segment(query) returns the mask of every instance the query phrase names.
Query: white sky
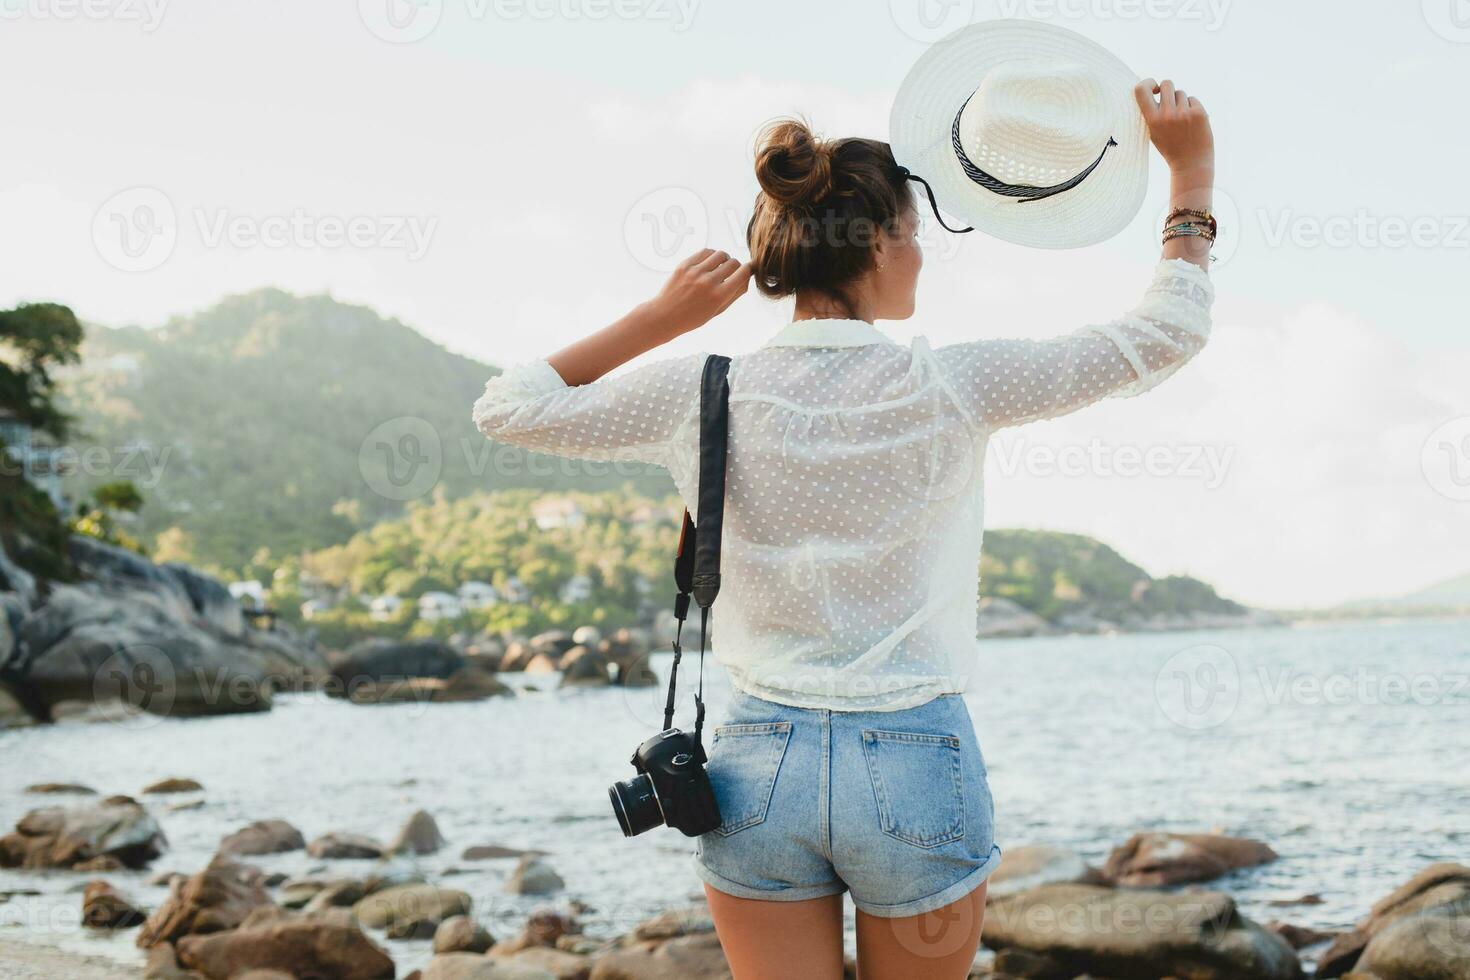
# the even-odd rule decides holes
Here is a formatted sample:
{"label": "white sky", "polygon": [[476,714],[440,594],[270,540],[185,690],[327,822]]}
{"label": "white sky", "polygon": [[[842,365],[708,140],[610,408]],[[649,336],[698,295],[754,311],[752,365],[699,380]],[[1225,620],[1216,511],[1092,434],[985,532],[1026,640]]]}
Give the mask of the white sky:
{"label": "white sky", "polygon": [[[1009,13],[1062,23],[1109,46],[1142,75],[1173,76],[1209,106],[1216,126],[1223,220],[1215,339],[1200,359],[1158,392],[1019,431],[1002,445],[1012,466],[991,452],[988,523],[1094,533],[1155,573],[1195,573],[1244,602],[1290,606],[1404,592],[1469,569],[1470,432],[1470,138],[1462,102],[1470,76],[1470,0],[1370,4],[1323,0],[889,0],[823,4],[770,0],[266,0],[0,0],[0,306],[36,299],[62,300],[96,323],[150,325],[260,285],[331,294],[392,314],[451,348],[500,364],[544,354],[617,316],[658,289],[660,251],[741,246],[751,200],[750,139],[765,119],[800,112],[825,134],[884,136],[890,99],[908,66],[944,27]],[[1136,303],[1154,259],[1166,177],[1156,164],[1148,205],[1124,235],[1096,248],[1054,254],[932,231],[918,317],[887,328],[898,339],[925,332],[935,344],[997,334],[1048,335],[1112,316]],[[676,349],[749,350],[780,325],[787,310],[753,296]],[[1090,462],[1079,476],[1047,472],[1046,448],[1098,457],[1152,449],[1166,473],[1131,477]],[[334,226],[353,219],[355,244],[333,241]],[[390,44],[394,22],[423,39]],[[164,230],[141,249],[140,226]]]}

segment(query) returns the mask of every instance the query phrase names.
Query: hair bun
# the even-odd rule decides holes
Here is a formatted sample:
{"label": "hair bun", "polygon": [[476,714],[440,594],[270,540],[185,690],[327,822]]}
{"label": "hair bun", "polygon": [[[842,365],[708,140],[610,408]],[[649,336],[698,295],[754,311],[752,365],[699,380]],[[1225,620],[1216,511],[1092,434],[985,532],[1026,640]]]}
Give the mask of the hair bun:
{"label": "hair bun", "polygon": [[772,123],[762,131],[758,140],[755,164],[756,176],[763,193],[775,203],[795,207],[812,205],[827,196],[832,188],[832,146],[816,138],[803,121],[787,119]]}

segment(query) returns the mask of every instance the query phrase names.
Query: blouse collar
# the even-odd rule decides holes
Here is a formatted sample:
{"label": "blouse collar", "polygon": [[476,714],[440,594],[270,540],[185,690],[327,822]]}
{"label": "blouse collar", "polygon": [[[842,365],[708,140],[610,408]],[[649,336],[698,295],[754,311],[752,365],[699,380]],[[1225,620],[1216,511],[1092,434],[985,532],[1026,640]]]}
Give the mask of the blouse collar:
{"label": "blouse collar", "polygon": [[894,343],[869,322],[851,319],[808,319],[793,322],[781,329],[763,346],[768,347],[845,347]]}

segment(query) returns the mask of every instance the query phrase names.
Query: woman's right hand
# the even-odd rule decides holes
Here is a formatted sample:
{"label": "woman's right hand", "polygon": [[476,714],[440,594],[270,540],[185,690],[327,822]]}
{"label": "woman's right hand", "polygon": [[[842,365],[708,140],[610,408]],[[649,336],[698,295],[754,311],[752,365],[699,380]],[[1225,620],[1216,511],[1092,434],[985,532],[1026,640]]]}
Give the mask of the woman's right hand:
{"label": "woman's right hand", "polygon": [[1214,142],[1209,118],[1199,99],[1189,96],[1169,79],[1158,82],[1149,77],[1136,86],[1135,93],[1140,109],[1148,126],[1150,138],[1175,175],[1184,175],[1208,182],[1214,178]]}
{"label": "woman's right hand", "polygon": [[746,292],[751,278],[751,265],[733,258],[727,253],[706,248],[686,258],[673,272],[657,296],[646,305],[660,329],[668,331],[666,340],[700,327],[730,306]]}

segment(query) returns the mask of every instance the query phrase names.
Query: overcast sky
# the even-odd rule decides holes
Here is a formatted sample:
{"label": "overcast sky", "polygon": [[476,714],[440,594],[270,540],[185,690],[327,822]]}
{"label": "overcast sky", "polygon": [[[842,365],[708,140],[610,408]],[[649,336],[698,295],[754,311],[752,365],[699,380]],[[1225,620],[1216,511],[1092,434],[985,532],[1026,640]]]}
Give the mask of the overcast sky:
{"label": "overcast sky", "polygon": [[[891,94],[926,44],[963,23],[1009,14],[1070,26],[1111,47],[1140,75],[1172,76],[1209,106],[1218,136],[1221,236],[1215,338],[1200,359],[1155,393],[1009,433],[991,450],[987,522],[1094,533],[1156,574],[1193,573],[1251,604],[1308,605],[1409,591],[1470,569],[1470,136],[1461,102],[1470,78],[1470,1],[1443,0],[1352,7],[1323,0],[908,0],[797,4],[784,0],[258,0],[0,0],[0,304],[57,299],[98,324],[152,324],[268,284],[368,304],[456,350],[499,365],[544,354],[617,316],[658,289],[667,262],[706,244],[739,252],[752,199],[751,137],[766,119],[801,112],[824,134],[885,137]],[[1044,336],[1114,316],[1138,301],[1153,263],[1167,180],[1156,161],[1148,204],[1125,234],[1097,247],[1057,254],[931,229],[917,317],[883,327],[899,340],[924,332],[936,344],[994,335]],[[753,296],[675,349],[750,350],[776,329],[790,310]]]}

